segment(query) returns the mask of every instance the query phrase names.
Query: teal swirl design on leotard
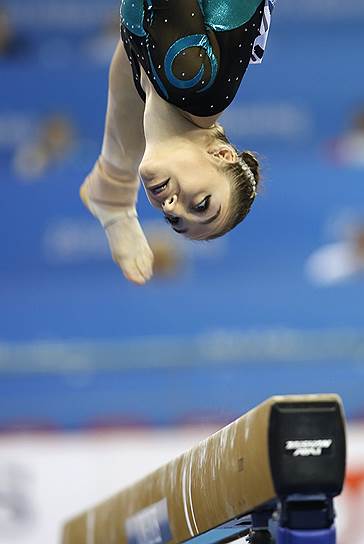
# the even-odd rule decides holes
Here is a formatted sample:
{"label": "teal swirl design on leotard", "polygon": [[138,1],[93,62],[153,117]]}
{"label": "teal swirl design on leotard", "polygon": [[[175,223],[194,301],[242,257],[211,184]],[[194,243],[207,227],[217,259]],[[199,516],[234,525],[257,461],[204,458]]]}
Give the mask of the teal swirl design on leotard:
{"label": "teal swirl design on leotard", "polygon": [[[211,68],[210,79],[202,88],[195,91],[199,93],[206,91],[215,81],[218,69],[218,62],[207,35],[202,33],[185,36],[171,44],[164,58],[164,69],[166,77],[172,86],[179,89],[191,89],[203,81],[205,70],[205,59],[201,59],[201,65],[196,74],[191,79],[179,79],[173,72],[173,64],[176,57],[188,48],[197,47],[205,49]],[[215,0],[198,0],[203,15],[205,26],[217,31],[226,31],[239,27],[251,19],[262,0],[231,0],[227,1]],[[150,23],[153,19],[153,0],[122,0],[120,8],[121,24],[133,34],[139,37],[145,38],[148,46],[149,36],[144,27],[144,17]],[[148,48],[148,55],[153,77],[165,97],[168,98],[168,93],[159,76],[154,66]]]}
{"label": "teal swirl design on leotard", "polygon": [[170,83],[174,86],[180,89],[189,89],[201,82],[205,69],[203,63],[194,77],[190,79],[186,80],[179,79],[174,75],[172,66],[175,59],[182,52],[191,47],[201,47],[206,51],[211,65],[211,75],[208,84],[198,91],[196,92],[202,92],[209,88],[213,83],[216,77],[218,65],[217,60],[212,50],[209,40],[205,34],[194,34],[181,38],[173,43],[168,50],[164,62],[164,67],[165,73]]}

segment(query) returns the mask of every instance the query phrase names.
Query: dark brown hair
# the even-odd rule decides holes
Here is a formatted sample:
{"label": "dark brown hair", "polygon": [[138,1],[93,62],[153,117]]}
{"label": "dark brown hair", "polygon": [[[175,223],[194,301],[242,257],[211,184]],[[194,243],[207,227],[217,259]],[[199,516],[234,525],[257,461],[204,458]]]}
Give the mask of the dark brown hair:
{"label": "dark brown hair", "polygon": [[260,167],[257,156],[251,151],[245,151],[239,152],[235,146],[231,144],[225,134],[223,127],[220,125],[216,125],[215,137],[217,141],[228,145],[234,149],[238,156],[238,160],[233,163],[228,163],[223,166],[225,172],[231,181],[231,190],[230,211],[224,226],[217,232],[207,238],[207,240],[213,239],[221,236],[228,232],[232,229],[244,219],[250,210],[256,196],[260,179]]}

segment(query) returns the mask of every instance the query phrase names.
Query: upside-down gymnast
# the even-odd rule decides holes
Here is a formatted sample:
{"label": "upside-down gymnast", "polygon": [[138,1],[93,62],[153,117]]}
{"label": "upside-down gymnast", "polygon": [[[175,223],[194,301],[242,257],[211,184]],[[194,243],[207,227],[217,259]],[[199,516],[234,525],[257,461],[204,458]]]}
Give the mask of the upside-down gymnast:
{"label": "upside-down gymnast", "polygon": [[104,227],[113,258],[120,266],[126,278],[141,285],[152,277],[153,255],[137,218],[136,203],[140,178],[152,206],[160,210],[174,231],[196,240],[211,239],[223,235],[242,221],[250,209],[256,195],[259,178],[259,165],[256,157],[249,151],[240,152],[229,142],[217,120],[234,98],[249,63],[261,63],[265,48],[273,2],[267,0],[122,0],[120,11],[121,19],[121,36],[110,66],[108,101],[102,151],[93,169],[81,187],[81,199]]}

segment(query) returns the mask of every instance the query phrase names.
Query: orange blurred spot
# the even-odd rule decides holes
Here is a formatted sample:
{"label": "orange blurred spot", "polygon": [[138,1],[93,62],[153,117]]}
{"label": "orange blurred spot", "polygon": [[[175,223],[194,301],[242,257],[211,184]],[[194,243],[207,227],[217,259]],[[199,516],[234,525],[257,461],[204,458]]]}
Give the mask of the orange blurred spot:
{"label": "orange blurred spot", "polygon": [[354,491],[358,491],[359,488],[363,485],[364,485],[364,469],[360,469],[356,470],[351,470],[347,473],[345,481],[345,486],[351,490]]}

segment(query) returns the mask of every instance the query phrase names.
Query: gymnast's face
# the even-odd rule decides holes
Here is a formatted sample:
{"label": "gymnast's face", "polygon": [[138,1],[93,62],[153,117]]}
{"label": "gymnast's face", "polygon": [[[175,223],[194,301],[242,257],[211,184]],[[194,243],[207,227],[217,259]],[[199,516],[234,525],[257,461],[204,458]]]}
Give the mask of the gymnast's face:
{"label": "gymnast's face", "polygon": [[162,211],[166,220],[175,232],[180,233],[191,239],[205,239],[219,231],[223,225],[229,212],[230,190],[230,183],[224,171],[218,168],[222,161],[234,162],[235,158],[230,148],[211,149],[207,150],[188,142],[175,145],[153,150],[152,156],[144,155],[139,171],[148,199],[152,206]]}

